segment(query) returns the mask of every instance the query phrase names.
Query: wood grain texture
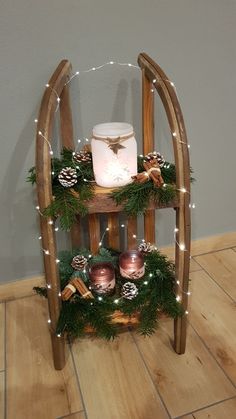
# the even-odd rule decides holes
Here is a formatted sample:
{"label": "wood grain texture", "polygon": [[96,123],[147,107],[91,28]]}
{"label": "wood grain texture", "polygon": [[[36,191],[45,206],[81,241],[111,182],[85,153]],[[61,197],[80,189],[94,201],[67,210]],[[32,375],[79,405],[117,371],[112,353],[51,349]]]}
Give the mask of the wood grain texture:
{"label": "wood grain texture", "polygon": [[191,273],[192,285],[192,306],[190,314],[190,321],[194,328],[204,341],[211,352],[216,358],[221,366],[227,374],[236,385],[236,322],[232,319],[235,319],[235,304],[204,271]]}
{"label": "wood grain texture", "polygon": [[36,293],[32,290],[34,286],[45,286],[45,278],[43,275],[22,279],[19,279],[16,281],[4,283],[0,285],[0,302],[3,301],[13,300],[14,299],[33,295]]}
{"label": "wood grain texture", "polygon": [[108,226],[109,230],[108,235],[108,244],[110,248],[119,250],[120,248],[120,237],[119,232],[120,234],[119,215],[116,213],[110,213],[108,216]]}
{"label": "wood grain texture", "polygon": [[170,341],[172,334],[172,321],[170,319],[161,321],[159,330],[153,336],[148,339],[135,335],[135,339],[142,353],[153,380],[159,391],[172,417],[180,416],[210,404],[235,395],[236,391],[233,386],[225,376],[223,372],[209,353],[195,332],[190,327],[188,330],[188,341],[186,353],[180,356],[173,351]]}
{"label": "wood grain texture", "polygon": [[128,217],[127,222],[127,248],[131,250],[137,248],[137,237],[136,239],[137,233],[137,217]]}
{"label": "wood grain texture", "polygon": [[73,344],[73,351],[80,380],[81,389],[89,419],[150,419],[156,418],[160,419],[168,417],[151,380],[145,368],[135,345],[129,333],[125,333],[113,342],[106,342],[96,339],[92,341],[85,339],[77,344]]}
{"label": "wood grain texture", "polygon": [[228,249],[208,254],[197,257],[196,258],[197,261],[204,269],[230,296],[236,300],[236,254],[232,249]]}
{"label": "wood grain texture", "polygon": [[228,400],[210,407],[209,407],[198,412],[194,412],[192,415],[192,418],[197,419],[224,419],[222,418],[229,419],[235,419],[236,417],[236,398],[233,399],[229,400]]}
{"label": "wood grain texture", "polygon": [[83,409],[75,373],[70,355],[63,371],[55,371],[53,365],[51,345],[47,322],[47,306],[46,301],[37,296],[8,302],[7,305],[7,384],[8,388],[7,393],[7,410],[9,419],[17,418],[22,419],[29,418],[46,419],[58,417],[82,410]]}
{"label": "wood grain texture", "polygon": [[5,368],[5,305],[6,304],[2,303],[0,305],[0,371],[4,370]]}
{"label": "wood grain texture", "polygon": [[[125,205],[116,205],[116,204],[113,199],[109,196],[109,193],[108,188],[100,188],[96,187],[95,194],[95,195],[87,204],[88,211],[90,214],[97,213],[102,213],[119,212],[123,211],[123,206]],[[161,203],[157,204],[151,201],[149,207],[149,209],[164,208],[171,208],[178,207],[179,205],[178,199],[175,199],[167,204],[163,204]]]}
{"label": "wood grain texture", "polygon": [[99,245],[100,239],[101,241],[100,224],[100,220],[99,215],[95,214],[90,214],[88,220],[89,227],[90,247],[91,253],[94,254],[98,253]]}
{"label": "wood grain texture", "polygon": [[[48,217],[42,217],[42,211],[50,205],[53,201],[51,175],[51,150],[50,145],[53,132],[53,128],[55,116],[55,112],[58,107],[58,103],[57,99],[61,96],[62,91],[69,77],[71,70],[71,63],[67,60],[62,60],[51,77],[42,98],[38,118],[36,136],[36,180],[38,204],[39,208],[41,236],[42,236],[42,248],[48,251],[43,253],[46,283],[51,286],[48,290],[48,304],[52,328],[55,330],[60,311],[61,303],[59,296],[60,287],[59,278],[58,266],[56,262],[57,256],[57,250],[54,225],[53,220]],[[55,368],[59,369],[63,368],[65,361],[64,344],[62,339],[58,340],[53,336],[52,341]]]}
{"label": "wood grain texture", "polygon": [[[143,154],[145,155],[154,150],[154,95],[152,91],[153,86],[151,81],[148,78],[144,68],[142,71],[142,113],[143,135]],[[144,235],[146,242],[155,243],[155,210],[150,210],[150,209],[145,212],[144,217]]]}
{"label": "wood grain texture", "polygon": [[59,419],[86,419],[85,413],[83,412],[79,412],[72,414],[68,416],[63,416],[65,417]]}
{"label": "wood grain texture", "polygon": [[0,419],[5,419],[4,413],[5,411],[5,379],[4,372],[0,372]]}

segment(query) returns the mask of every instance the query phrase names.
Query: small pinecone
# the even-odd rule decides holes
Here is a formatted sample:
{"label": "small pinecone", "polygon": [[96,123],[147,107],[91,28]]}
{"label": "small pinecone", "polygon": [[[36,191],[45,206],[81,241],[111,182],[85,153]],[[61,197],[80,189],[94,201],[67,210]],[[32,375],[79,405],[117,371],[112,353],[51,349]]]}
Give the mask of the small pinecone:
{"label": "small pinecone", "polygon": [[58,176],[58,179],[62,186],[67,187],[71,187],[77,183],[77,177],[76,170],[70,167],[64,167],[60,172]]}
{"label": "small pinecone", "polygon": [[76,163],[85,162],[90,162],[91,160],[91,153],[87,151],[83,151],[83,150],[79,152],[75,152],[73,155],[73,158]]}
{"label": "small pinecone", "polygon": [[75,256],[72,260],[71,265],[76,271],[78,270],[82,270],[86,267],[87,263],[88,263],[87,258],[82,255],[79,255]]}
{"label": "small pinecone", "polygon": [[162,168],[163,167],[165,163],[165,159],[164,158],[159,152],[154,151],[152,152],[147,154],[144,158],[145,160],[149,161],[155,159],[157,159],[157,161],[159,165]]}
{"label": "small pinecone", "polygon": [[138,250],[143,253],[149,253],[155,250],[155,246],[150,243],[151,242],[147,242],[143,241],[145,242],[140,243],[139,247],[138,245]]}
{"label": "small pinecone", "polygon": [[135,298],[138,294],[138,290],[137,286],[133,283],[129,282],[126,282],[122,287],[121,291],[121,295],[125,298],[131,300]]}

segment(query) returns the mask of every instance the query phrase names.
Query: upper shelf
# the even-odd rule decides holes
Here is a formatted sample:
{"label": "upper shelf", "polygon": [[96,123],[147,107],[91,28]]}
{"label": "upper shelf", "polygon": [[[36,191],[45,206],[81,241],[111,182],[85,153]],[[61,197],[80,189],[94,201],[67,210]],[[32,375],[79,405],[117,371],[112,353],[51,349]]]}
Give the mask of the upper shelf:
{"label": "upper shelf", "polygon": [[[117,205],[114,201],[110,196],[111,192],[115,190],[111,188],[104,188],[96,185],[94,190],[95,194],[93,198],[89,201],[88,201],[87,205],[89,213],[102,213],[115,212],[119,212],[123,211],[123,205]],[[179,203],[177,197],[176,199],[167,204],[163,204],[161,203],[157,205],[154,202],[150,203],[149,208],[150,209],[172,208],[179,207]]]}

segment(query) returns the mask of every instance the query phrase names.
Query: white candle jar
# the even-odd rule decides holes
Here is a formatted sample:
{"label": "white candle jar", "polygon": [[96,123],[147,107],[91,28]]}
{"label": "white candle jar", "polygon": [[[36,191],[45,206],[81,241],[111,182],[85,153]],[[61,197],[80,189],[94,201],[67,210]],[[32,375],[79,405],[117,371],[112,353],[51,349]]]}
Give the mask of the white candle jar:
{"label": "white candle jar", "polygon": [[137,146],[132,125],[126,123],[114,122],[112,123],[105,123],[97,125],[93,128],[93,134],[91,144],[94,175],[96,183],[100,186],[105,187],[118,187],[133,182],[131,177],[137,174]]}

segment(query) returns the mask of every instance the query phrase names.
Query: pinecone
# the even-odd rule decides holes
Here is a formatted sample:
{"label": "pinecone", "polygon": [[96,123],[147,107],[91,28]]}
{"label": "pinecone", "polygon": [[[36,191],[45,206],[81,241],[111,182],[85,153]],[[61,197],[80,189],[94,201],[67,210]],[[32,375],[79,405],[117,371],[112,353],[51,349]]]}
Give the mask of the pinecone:
{"label": "pinecone", "polygon": [[122,287],[121,291],[121,295],[125,298],[129,300],[131,300],[137,296],[138,294],[138,290],[137,286],[133,283],[129,282],[126,282]]}
{"label": "pinecone", "polygon": [[155,159],[157,159],[157,161],[159,165],[162,168],[163,167],[165,163],[165,159],[164,158],[159,152],[154,151],[152,152],[147,154],[144,158],[145,160],[149,161]]}
{"label": "pinecone", "polygon": [[58,179],[62,186],[67,187],[71,187],[77,183],[77,177],[76,170],[70,167],[64,167],[60,172],[58,176]]}
{"label": "pinecone", "polygon": [[91,160],[91,154],[90,152],[81,150],[80,152],[76,152],[73,154],[73,158],[76,163],[85,162],[90,162]]}
{"label": "pinecone", "polygon": [[76,271],[78,270],[82,270],[86,267],[88,262],[86,257],[85,257],[82,255],[76,255],[72,260],[71,265]]}
{"label": "pinecone", "polygon": [[143,241],[145,242],[140,243],[139,247],[138,245],[138,250],[143,253],[149,253],[155,250],[155,246],[150,243],[151,242],[147,242]]}

